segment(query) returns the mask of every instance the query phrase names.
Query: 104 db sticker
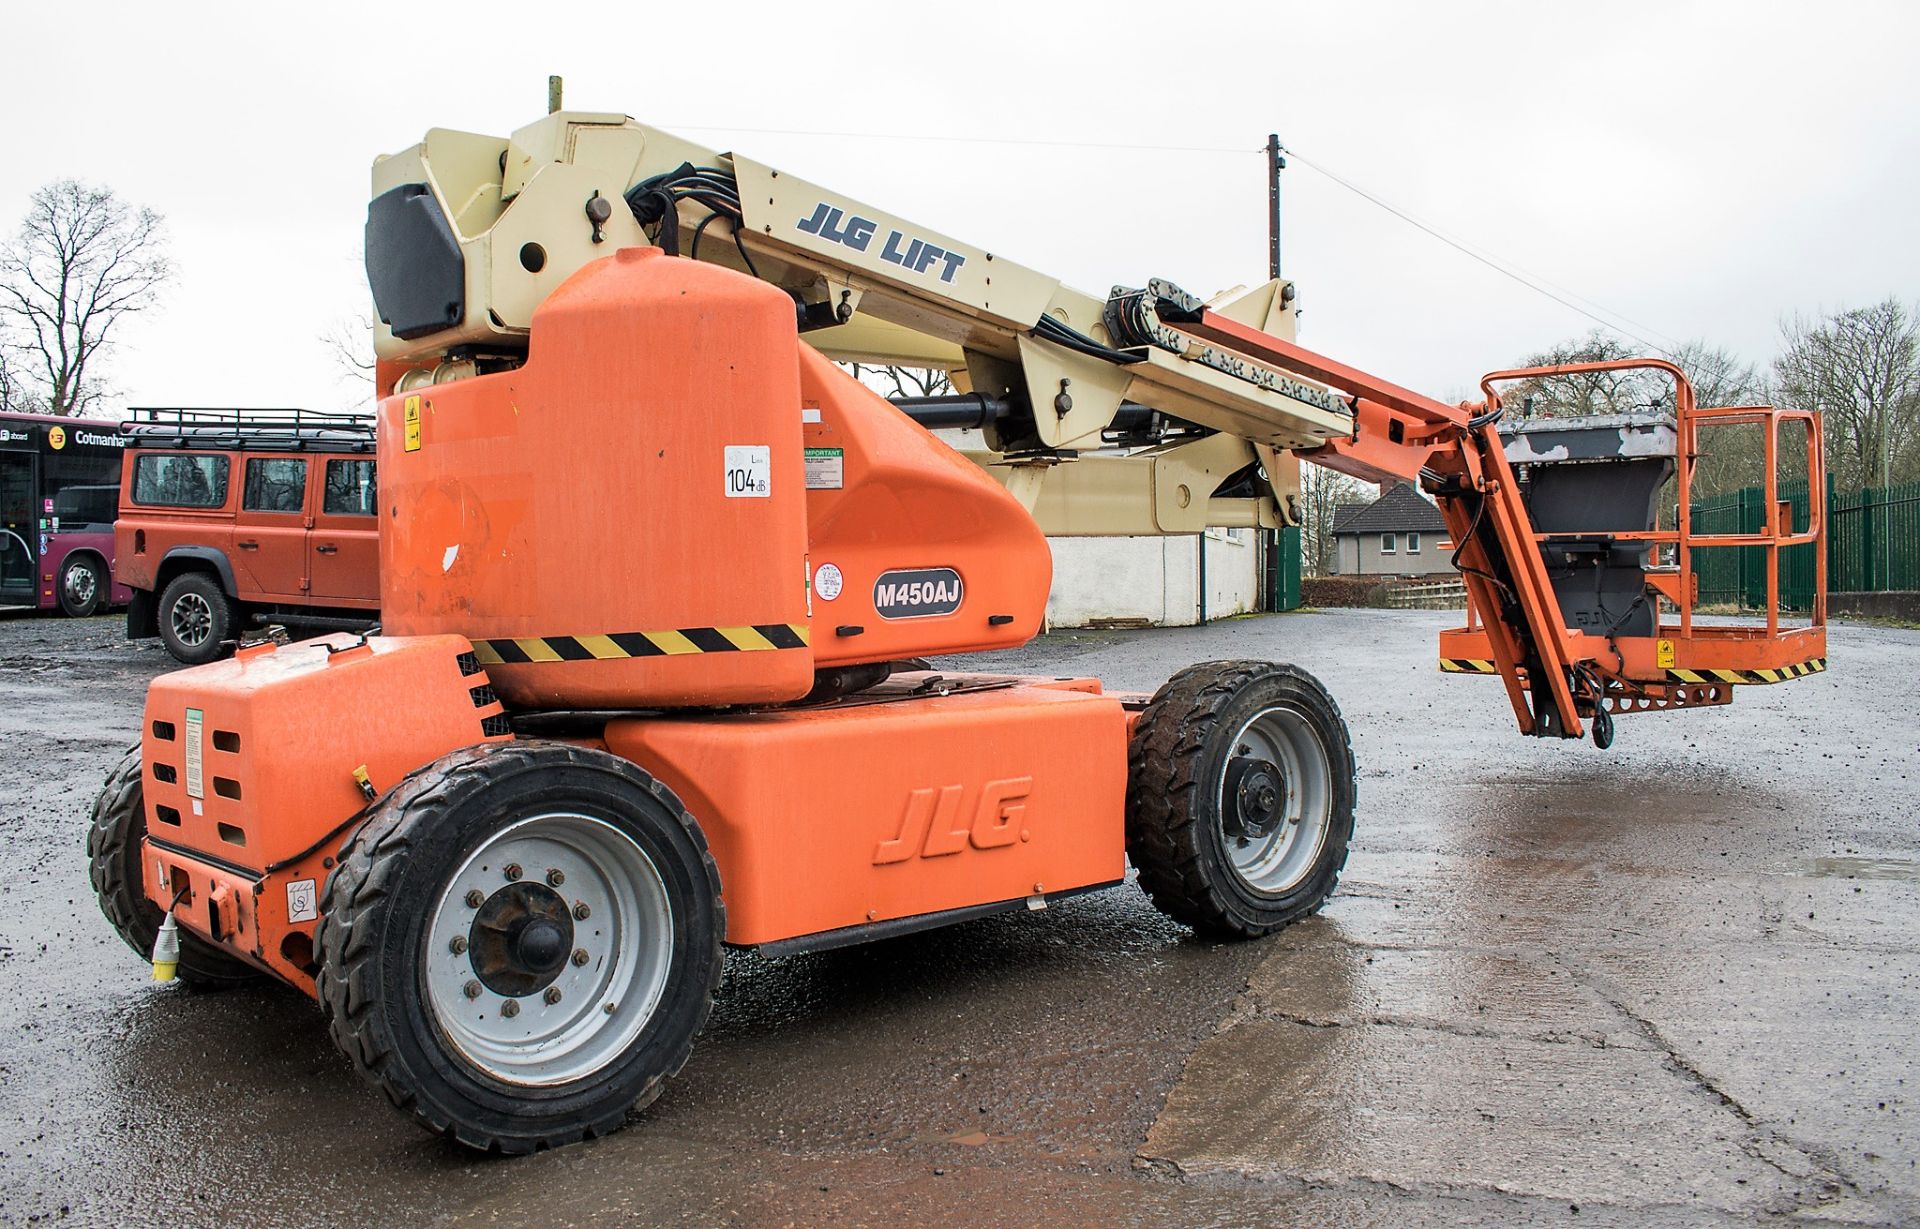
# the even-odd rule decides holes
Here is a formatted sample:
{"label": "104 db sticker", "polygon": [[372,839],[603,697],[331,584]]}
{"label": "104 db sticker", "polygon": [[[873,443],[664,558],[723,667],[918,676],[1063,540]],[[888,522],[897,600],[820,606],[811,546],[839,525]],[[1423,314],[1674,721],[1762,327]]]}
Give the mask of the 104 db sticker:
{"label": "104 db sticker", "polygon": [[876,612],[880,617],[891,620],[930,617],[951,614],[958,610],[963,600],[964,588],[960,575],[950,567],[890,571],[882,574],[875,583],[873,597]]}
{"label": "104 db sticker", "polygon": [[771,467],[769,446],[724,446],[725,494],[727,498],[766,498],[770,496],[770,481]]}

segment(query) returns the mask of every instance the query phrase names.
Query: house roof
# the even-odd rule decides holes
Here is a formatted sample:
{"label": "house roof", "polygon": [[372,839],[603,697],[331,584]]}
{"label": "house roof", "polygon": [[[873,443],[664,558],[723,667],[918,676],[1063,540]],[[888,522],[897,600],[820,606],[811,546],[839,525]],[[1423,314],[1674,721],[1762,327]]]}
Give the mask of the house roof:
{"label": "house roof", "polygon": [[1447,532],[1445,520],[1436,506],[1418,494],[1411,485],[1399,482],[1372,503],[1338,505],[1334,511],[1333,533],[1337,535],[1382,532]]}

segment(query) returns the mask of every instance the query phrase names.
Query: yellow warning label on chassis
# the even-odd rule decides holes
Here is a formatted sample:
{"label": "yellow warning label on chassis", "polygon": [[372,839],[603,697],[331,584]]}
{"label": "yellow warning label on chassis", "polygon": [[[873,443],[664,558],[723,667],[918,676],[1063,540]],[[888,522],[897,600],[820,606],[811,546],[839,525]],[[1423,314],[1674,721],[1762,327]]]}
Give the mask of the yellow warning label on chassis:
{"label": "yellow warning label on chassis", "polygon": [[421,443],[421,396],[412,394],[404,400],[404,451],[411,452],[419,450]]}
{"label": "yellow warning label on chassis", "polygon": [[1675,657],[1674,644],[1672,640],[1663,638],[1656,641],[1656,667],[1662,669],[1671,669],[1675,663]]}

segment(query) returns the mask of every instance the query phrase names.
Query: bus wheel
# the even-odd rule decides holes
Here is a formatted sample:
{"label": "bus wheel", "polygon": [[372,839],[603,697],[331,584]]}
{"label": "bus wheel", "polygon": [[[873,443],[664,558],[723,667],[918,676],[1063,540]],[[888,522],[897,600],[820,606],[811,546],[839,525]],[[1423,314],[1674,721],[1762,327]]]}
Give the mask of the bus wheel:
{"label": "bus wheel", "polygon": [[106,603],[108,583],[104,570],[98,561],[91,556],[77,555],[68,559],[62,571],[59,589],[59,598],[62,611],[70,617],[87,617],[98,613]]}
{"label": "bus wheel", "polygon": [[159,600],[158,627],[160,637],[168,650],[177,660],[189,665],[204,664],[222,656],[237,620],[234,605],[222,589],[217,578],[208,572],[193,571],[180,574],[166,586]]}

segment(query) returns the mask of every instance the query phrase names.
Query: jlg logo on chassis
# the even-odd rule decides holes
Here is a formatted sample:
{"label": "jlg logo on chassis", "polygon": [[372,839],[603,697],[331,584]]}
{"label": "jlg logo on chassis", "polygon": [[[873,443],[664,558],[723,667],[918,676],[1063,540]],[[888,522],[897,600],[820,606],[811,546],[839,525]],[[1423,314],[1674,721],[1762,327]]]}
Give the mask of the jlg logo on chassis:
{"label": "jlg logo on chassis", "polygon": [[961,822],[964,785],[915,789],[910,794],[897,836],[876,846],[874,865],[900,863],[916,857],[933,858],[957,853],[969,846],[982,850],[1004,847],[1032,838],[1025,825],[1026,800],[1031,791],[1032,777],[992,781],[983,785],[969,820]]}

